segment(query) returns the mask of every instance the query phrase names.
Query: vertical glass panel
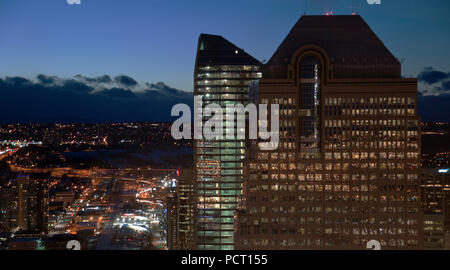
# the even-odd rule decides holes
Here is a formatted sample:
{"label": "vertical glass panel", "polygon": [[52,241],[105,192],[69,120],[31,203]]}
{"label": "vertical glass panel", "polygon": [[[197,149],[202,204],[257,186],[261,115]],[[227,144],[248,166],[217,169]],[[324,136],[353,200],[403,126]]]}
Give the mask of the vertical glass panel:
{"label": "vertical glass panel", "polygon": [[300,98],[299,102],[300,124],[300,151],[312,152],[316,152],[319,150],[320,132],[320,100],[319,96],[320,88],[320,62],[318,58],[314,56],[309,56],[302,59],[300,65]]}

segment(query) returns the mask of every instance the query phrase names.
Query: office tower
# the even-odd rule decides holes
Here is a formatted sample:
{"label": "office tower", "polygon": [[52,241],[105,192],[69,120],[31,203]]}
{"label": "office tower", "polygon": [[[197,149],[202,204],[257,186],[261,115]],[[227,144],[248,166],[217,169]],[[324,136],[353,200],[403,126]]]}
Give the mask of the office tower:
{"label": "office tower", "polygon": [[0,187],[0,232],[10,232],[13,228],[14,213],[11,211],[14,211],[13,195],[13,191],[10,187],[4,186],[5,187]]}
{"label": "office tower", "polygon": [[428,213],[424,213],[424,250],[440,250],[445,249],[446,243],[446,234],[444,230],[444,215],[435,213],[432,214]]}
{"label": "office tower", "polygon": [[236,231],[236,249],[365,249],[367,241],[374,240],[379,241],[383,249],[419,249],[423,247],[422,233],[423,229],[420,207],[420,155],[419,118],[417,114],[417,80],[401,78],[401,65],[360,16],[303,16],[297,22],[266,65],[262,68],[264,77],[251,89],[260,104],[280,104],[280,141],[278,149],[273,151],[261,151],[256,142],[251,143],[245,170],[244,193],[245,203],[237,214]]}
{"label": "office tower", "polygon": [[[198,249],[217,250],[229,250],[234,248],[233,217],[239,198],[242,194],[243,161],[245,156],[245,140],[229,140],[221,139],[211,140],[195,139],[194,176],[196,183],[197,218],[196,223],[196,240]],[[246,105],[248,101],[248,90],[249,82],[261,77],[260,68],[260,62],[221,36],[201,34],[199,38],[194,77],[194,95],[203,97],[202,108],[211,103],[218,104],[224,108],[227,104],[231,105],[239,103]],[[205,123],[208,119],[204,117],[201,121]]]}
{"label": "office tower", "polygon": [[28,176],[22,175],[11,181],[14,189],[15,199],[17,207],[17,227],[22,231],[37,233],[48,233],[48,182],[44,179],[32,179]]}
{"label": "office tower", "polygon": [[450,233],[450,173],[448,169],[424,168],[422,170],[421,201],[424,214],[424,249],[446,249],[450,244],[448,240]]}
{"label": "office tower", "polygon": [[178,203],[177,195],[174,191],[173,193],[169,193],[167,196],[167,200],[166,204],[167,210],[166,216],[167,224],[167,229],[166,227],[167,233],[167,248],[170,250],[174,250],[178,249],[177,244],[177,238],[178,226],[177,222],[178,218],[178,212],[177,201]]}
{"label": "office tower", "polygon": [[177,183],[178,207],[178,221],[177,244],[179,249],[184,250],[188,250],[195,249],[194,236],[195,200],[193,172],[192,168],[190,169],[182,169]]}

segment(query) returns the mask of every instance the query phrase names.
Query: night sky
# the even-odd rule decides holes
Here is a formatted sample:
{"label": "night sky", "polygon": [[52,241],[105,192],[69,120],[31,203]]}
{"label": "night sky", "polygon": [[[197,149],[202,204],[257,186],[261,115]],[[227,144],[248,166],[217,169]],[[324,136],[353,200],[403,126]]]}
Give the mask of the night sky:
{"label": "night sky", "polygon": [[[103,91],[108,98],[140,98],[143,92],[181,89],[190,92],[193,88],[193,72],[197,41],[200,33],[220,34],[262,61],[269,58],[304,11],[305,0],[229,0],[225,1],[205,0],[81,0],[81,5],[70,5],[64,0],[0,0],[0,93],[15,105],[18,97],[28,98],[14,87],[28,90],[27,85],[48,91],[58,93],[61,89],[91,96]],[[443,109],[450,105],[450,54],[448,49],[450,42],[450,0],[381,0],[381,5],[369,5],[366,0],[308,0],[306,13],[316,15],[331,11],[337,15],[352,14],[352,4],[394,55],[403,61],[403,77],[419,77],[419,90],[426,96],[440,96],[426,98],[422,96],[422,108],[428,108],[427,102],[440,102]],[[425,120],[450,120],[450,113],[439,111],[438,105],[425,113]],[[9,112],[10,116],[0,115],[0,122],[23,121],[26,117],[19,119]],[[75,87],[64,88],[66,81],[83,84],[86,90],[81,92]],[[125,75],[137,84],[124,85],[115,77]],[[44,83],[36,77],[40,74],[53,79],[58,84]],[[110,78],[110,82],[94,81],[105,75]],[[156,82],[165,82],[164,87],[156,86]],[[40,112],[45,104],[33,108]],[[165,92],[161,95],[174,96]],[[58,121],[58,117],[53,119],[47,121]],[[48,111],[49,116],[56,111]],[[181,95],[185,98],[184,93],[176,92]],[[54,110],[65,110],[61,107]],[[124,118],[132,118],[131,114]]]}

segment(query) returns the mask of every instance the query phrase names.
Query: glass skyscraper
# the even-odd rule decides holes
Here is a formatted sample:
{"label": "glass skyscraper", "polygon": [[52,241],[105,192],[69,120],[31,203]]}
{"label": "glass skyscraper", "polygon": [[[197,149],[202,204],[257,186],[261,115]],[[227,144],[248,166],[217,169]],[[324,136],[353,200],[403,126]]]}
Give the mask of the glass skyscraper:
{"label": "glass skyscraper", "polygon": [[[243,163],[245,156],[245,140],[231,139],[233,140],[224,139],[205,140],[201,139],[195,139],[195,156],[194,163],[197,207],[195,228],[197,249],[216,250],[229,250],[234,248],[234,212],[237,207],[238,201],[242,194],[243,172]],[[260,67],[260,62],[221,36],[201,34],[199,39],[194,79],[194,96],[202,96],[202,109],[207,105],[212,103],[220,105],[224,111],[227,105],[241,104],[248,105],[248,99],[249,85],[251,81],[261,78]],[[199,121],[206,122],[210,117],[203,117]]]}

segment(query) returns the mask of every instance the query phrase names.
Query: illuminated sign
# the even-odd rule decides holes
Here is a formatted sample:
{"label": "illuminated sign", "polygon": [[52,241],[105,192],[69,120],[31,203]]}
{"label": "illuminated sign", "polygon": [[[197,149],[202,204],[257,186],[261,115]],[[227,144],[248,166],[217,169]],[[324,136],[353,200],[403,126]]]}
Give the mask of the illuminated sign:
{"label": "illuminated sign", "polygon": [[446,168],[448,169],[439,169],[439,173],[448,173],[450,170],[450,168]]}

